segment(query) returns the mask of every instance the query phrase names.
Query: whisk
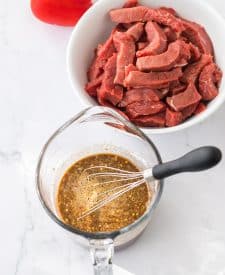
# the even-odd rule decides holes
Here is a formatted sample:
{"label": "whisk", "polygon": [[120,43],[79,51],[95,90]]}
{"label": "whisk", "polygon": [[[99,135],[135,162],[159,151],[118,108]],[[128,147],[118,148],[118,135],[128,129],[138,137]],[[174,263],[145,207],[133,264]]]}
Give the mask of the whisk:
{"label": "whisk", "polygon": [[[139,172],[133,172],[122,170],[116,168],[103,166],[96,166],[88,168],[83,173],[88,173],[87,177],[88,181],[93,180],[97,183],[94,186],[105,184],[118,184],[118,186],[112,188],[100,194],[100,198],[103,195],[107,195],[106,198],[100,199],[89,209],[82,214],[78,219],[81,219],[101,208],[125,193],[137,187],[146,182],[151,182],[151,181],[164,179],[179,173],[188,172],[197,172],[209,169],[215,166],[221,161],[222,157],[222,153],[218,148],[210,146],[205,147],[201,147],[192,151],[180,158],[166,163],[156,165],[152,168],[147,169]],[[100,172],[96,173],[95,171],[103,170],[105,172]],[[102,178],[100,183],[97,182]],[[106,182],[103,178],[107,178]],[[120,186],[119,183],[124,183]],[[112,180],[108,179],[112,178]]]}

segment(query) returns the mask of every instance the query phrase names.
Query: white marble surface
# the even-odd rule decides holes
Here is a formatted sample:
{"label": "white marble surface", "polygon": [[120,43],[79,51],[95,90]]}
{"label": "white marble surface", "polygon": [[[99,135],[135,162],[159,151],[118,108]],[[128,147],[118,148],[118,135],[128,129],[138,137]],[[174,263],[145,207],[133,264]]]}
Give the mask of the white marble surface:
{"label": "white marble surface", "polygon": [[[35,20],[30,12],[28,0],[0,0],[0,123],[1,127],[0,142],[0,173],[1,177],[0,192],[1,225],[0,230],[0,274],[5,275],[82,275],[91,274],[91,265],[88,252],[69,239],[64,231],[50,220],[41,207],[35,191],[34,176],[37,159],[42,146],[50,134],[66,120],[82,109],[70,86],[67,76],[65,64],[65,53],[67,42],[71,32],[71,28],[63,28],[46,25]],[[196,175],[179,176],[168,181],[159,207],[155,213],[151,224],[135,244],[124,250],[116,252],[114,262],[136,274],[145,275],[190,275],[225,275],[225,181],[224,176],[225,166],[224,162],[212,171]],[[225,150],[225,106],[205,123],[182,133],[152,138],[160,150],[165,161],[197,146],[207,144],[214,144]],[[225,16],[225,2],[221,0],[210,0],[212,4]]]}

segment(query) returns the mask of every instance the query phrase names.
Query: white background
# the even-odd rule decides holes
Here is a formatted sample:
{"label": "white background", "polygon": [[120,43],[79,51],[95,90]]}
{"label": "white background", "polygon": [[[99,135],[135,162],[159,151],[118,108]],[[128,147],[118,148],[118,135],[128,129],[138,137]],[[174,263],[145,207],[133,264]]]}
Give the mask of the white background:
{"label": "white background", "polygon": [[[91,274],[91,262],[87,251],[68,238],[64,231],[51,221],[41,207],[36,195],[34,183],[34,176],[37,159],[42,146],[51,133],[68,119],[83,108],[74,94],[67,77],[65,59],[66,46],[72,29],[47,25],[36,20],[30,12],[28,0],[0,0],[0,146],[0,209],[1,213],[0,226],[0,275],[82,275]],[[115,263],[138,275],[198,275],[225,275],[225,181],[224,176],[225,166],[224,162],[214,170],[205,173],[181,176],[168,180],[160,205],[156,211],[151,224],[135,244],[124,250],[117,252],[114,259]],[[153,136],[152,139],[160,150],[164,160],[169,160],[195,147],[206,144],[216,145],[225,151],[225,107],[222,107],[215,115],[201,125],[180,133],[164,136]],[[225,15],[225,2],[221,0],[210,0],[211,4]]]}

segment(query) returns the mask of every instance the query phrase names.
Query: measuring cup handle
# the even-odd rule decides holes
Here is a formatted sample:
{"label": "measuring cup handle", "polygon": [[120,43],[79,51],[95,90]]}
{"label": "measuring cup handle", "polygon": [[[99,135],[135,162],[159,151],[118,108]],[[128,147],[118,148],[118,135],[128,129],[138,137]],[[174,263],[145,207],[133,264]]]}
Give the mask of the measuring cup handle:
{"label": "measuring cup handle", "polygon": [[114,252],[114,245],[113,240],[109,239],[100,240],[96,240],[92,239],[91,241],[90,239],[90,251],[91,253],[94,270],[94,275],[113,275],[112,263],[112,259]]}

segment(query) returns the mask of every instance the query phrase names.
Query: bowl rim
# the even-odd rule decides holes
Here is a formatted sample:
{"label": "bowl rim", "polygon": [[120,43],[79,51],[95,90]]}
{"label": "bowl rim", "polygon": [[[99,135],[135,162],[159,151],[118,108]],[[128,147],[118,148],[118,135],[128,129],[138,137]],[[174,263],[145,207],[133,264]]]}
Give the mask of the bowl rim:
{"label": "bowl rim", "polygon": [[[85,13],[74,28],[72,32],[67,46],[66,57],[66,63],[69,80],[71,84],[75,94],[82,104],[86,107],[101,106],[96,102],[83,90],[81,91],[79,87],[76,85],[72,71],[72,65],[73,65],[71,56],[74,49],[73,45],[76,36],[79,31],[83,27],[85,19],[92,15],[94,10],[98,7],[104,4],[105,0],[99,0],[88,10]],[[209,117],[213,114],[221,107],[225,100],[225,90],[224,93],[220,93],[218,98],[213,100],[213,105],[211,105],[202,113],[190,118],[181,124],[173,127],[158,128],[144,127],[139,127],[144,133],[149,134],[167,134],[181,131],[192,127],[205,121]],[[212,13],[212,16],[218,20],[221,25],[225,26],[225,20],[222,16],[213,6],[208,3],[204,1],[199,4],[202,5]],[[198,2],[194,2],[194,3],[198,4]]]}

